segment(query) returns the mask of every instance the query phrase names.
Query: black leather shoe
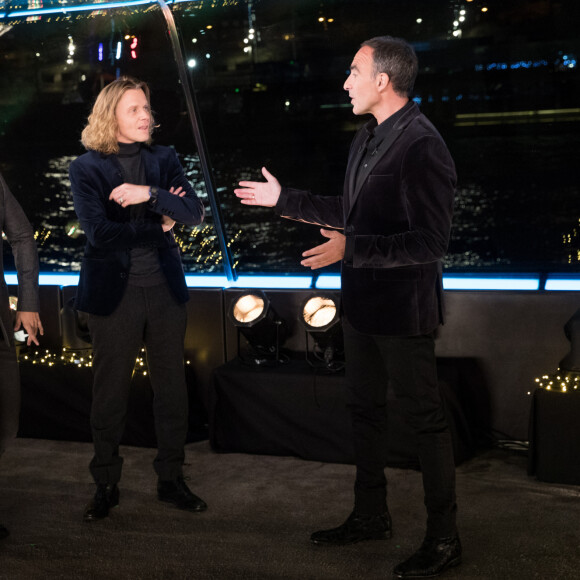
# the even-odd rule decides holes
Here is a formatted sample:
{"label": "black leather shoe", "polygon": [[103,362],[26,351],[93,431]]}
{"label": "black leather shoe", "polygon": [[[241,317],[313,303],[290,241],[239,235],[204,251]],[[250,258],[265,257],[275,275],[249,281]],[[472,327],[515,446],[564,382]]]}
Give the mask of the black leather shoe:
{"label": "black leather shoe", "polygon": [[7,528],[0,524],[0,540],[3,539],[4,539],[9,536],[9,532]]}
{"label": "black leather shoe", "polygon": [[457,535],[445,538],[434,538],[426,537],[418,551],[407,560],[394,568],[394,579],[430,578],[438,576],[447,569],[459,565],[461,561],[462,548],[459,538]]}
{"label": "black leather shoe", "polygon": [[109,509],[118,506],[119,502],[119,490],[117,484],[97,484],[97,489],[93,498],[85,509],[83,517],[84,521],[93,521],[105,518],[109,515]]}
{"label": "black leather shoe", "polygon": [[392,537],[391,520],[388,512],[376,515],[370,515],[360,514],[353,511],[348,518],[341,526],[331,529],[314,532],[311,536],[311,542],[315,544],[341,546],[367,540],[383,540]]}
{"label": "black leather shoe", "polygon": [[159,481],[157,488],[158,500],[174,504],[177,508],[194,512],[201,512],[207,510],[207,504],[200,498],[191,492],[181,477],[175,481]]}

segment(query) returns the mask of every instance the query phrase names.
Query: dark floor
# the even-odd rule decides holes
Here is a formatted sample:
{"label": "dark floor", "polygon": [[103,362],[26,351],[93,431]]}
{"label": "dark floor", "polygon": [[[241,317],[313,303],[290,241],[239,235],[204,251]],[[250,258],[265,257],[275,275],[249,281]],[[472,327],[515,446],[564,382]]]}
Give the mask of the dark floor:
{"label": "dark floor", "polygon": [[[351,510],[353,467],[282,457],[212,453],[207,442],[188,444],[186,472],[191,488],[207,501],[210,509],[202,514],[185,513],[158,502],[155,497],[156,480],[151,465],[155,450],[124,447],[125,467],[121,489],[121,503],[106,520],[89,524],[82,522],[82,510],[94,490],[86,467],[92,451],[89,444],[19,438],[2,458],[0,478],[0,521],[12,531],[9,538],[0,542],[0,578],[4,580],[69,579],[363,579],[368,580],[390,578],[393,566],[413,552],[422,539],[424,518],[420,474],[414,471],[387,468],[390,485],[389,504],[395,525],[392,540],[368,542],[340,548],[321,548],[308,543],[311,531],[341,523]],[[543,483],[527,476],[525,456],[499,449],[486,452],[458,467],[459,522],[465,557],[461,567],[446,572],[445,579],[577,579],[580,573],[580,487]]]}

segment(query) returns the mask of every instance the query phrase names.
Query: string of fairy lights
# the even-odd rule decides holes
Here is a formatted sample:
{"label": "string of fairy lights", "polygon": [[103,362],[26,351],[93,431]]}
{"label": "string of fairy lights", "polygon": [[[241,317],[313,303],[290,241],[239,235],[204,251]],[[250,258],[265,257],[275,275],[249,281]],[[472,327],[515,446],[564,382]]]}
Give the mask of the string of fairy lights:
{"label": "string of fairy lights", "polygon": [[[93,363],[93,354],[91,348],[79,349],[63,348],[59,350],[57,349],[42,349],[19,347],[18,359],[20,364],[48,368],[76,367],[79,368],[91,368]],[[135,361],[133,375],[138,375],[147,376],[149,372],[147,361],[145,348],[142,348]],[[191,360],[183,360],[186,366],[191,365]]]}
{"label": "string of fairy lights", "polygon": [[577,225],[573,227],[572,231],[563,235],[563,244],[568,250],[568,264],[571,264],[580,262],[580,218]]}
{"label": "string of fairy lights", "polygon": [[580,372],[568,371],[564,372],[559,369],[553,374],[544,376],[535,379],[536,386],[547,390],[565,393],[577,391],[580,389]]}
{"label": "string of fairy lights", "polygon": [[[19,364],[50,368],[74,367],[81,368],[91,368],[93,363],[92,348],[79,349],[64,348],[60,349],[33,349],[20,347],[18,358]],[[554,373],[543,375],[535,379],[536,387],[556,392],[567,393],[580,391],[580,372],[568,371],[564,372],[559,369]],[[149,375],[145,348],[142,348],[136,359],[133,374],[144,376]],[[191,361],[187,358],[183,363],[187,366],[191,365]],[[528,392],[529,396],[533,392]]]}

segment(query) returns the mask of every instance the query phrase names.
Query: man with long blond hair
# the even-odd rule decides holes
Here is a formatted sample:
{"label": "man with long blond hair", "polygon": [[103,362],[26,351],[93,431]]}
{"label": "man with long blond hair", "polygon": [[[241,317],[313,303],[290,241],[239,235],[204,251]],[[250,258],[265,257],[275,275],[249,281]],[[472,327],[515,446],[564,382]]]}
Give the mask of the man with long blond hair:
{"label": "man with long blond hair", "polygon": [[207,508],[204,501],[192,493],[183,480],[184,448],[188,422],[187,390],[183,365],[183,345],[187,320],[185,304],[189,297],[179,251],[172,229],[176,222],[195,226],[203,221],[205,209],[187,180],[173,148],[152,145],[153,117],[151,111],[149,89],[145,83],[123,76],[107,85],[98,96],[80,139],[88,151],[70,164],[70,176],[75,209],[87,239],[75,302],[76,310],[88,313],[88,325],[93,347],[93,398],[90,417],[94,448],[90,471],[98,488],[84,512],[84,521],[91,521],[108,517],[110,508],[119,504],[119,483],[123,459],[119,454],[119,445],[124,429],[132,374],[136,358],[144,343],[154,397],[153,407],[158,446],[154,467],[158,477],[157,498],[189,511],[199,512]]}

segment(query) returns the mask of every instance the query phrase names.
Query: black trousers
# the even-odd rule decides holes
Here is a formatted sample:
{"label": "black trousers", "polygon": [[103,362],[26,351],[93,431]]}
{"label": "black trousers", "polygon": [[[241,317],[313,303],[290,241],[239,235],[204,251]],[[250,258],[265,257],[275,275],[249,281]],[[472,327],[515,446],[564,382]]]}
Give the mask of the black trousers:
{"label": "black trousers", "polygon": [[0,457],[6,447],[17,435],[19,421],[20,403],[20,378],[18,365],[14,346],[6,343],[0,329]]}
{"label": "black trousers", "polygon": [[387,401],[387,384],[391,384],[406,421],[412,430],[422,473],[427,520],[427,536],[446,537],[456,533],[455,467],[451,435],[445,416],[437,379],[433,335],[402,337],[380,336],[359,333],[343,318],[346,364],[347,394],[353,425],[356,467],[355,496],[355,509],[363,513],[371,514],[384,512],[387,506],[387,483],[384,469],[386,464],[386,441],[388,416]]}
{"label": "black trousers", "polygon": [[136,359],[143,345],[145,346],[150,380],[154,394],[153,408],[158,446],[158,452],[154,462],[154,468],[160,480],[174,480],[181,476],[188,423],[188,401],[184,367],[184,340],[187,321],[186,306],[178,303],[167,285],[163,284],[151,287],[128,286],[121,302],[113,314],[106,316],[89,315],[88,323],[93,345],[93,369],[94,373],[93,396],[90,419],[94,446],[94,456],[90,464],[90,471],[96,483],[117,483],[121,478],[122,458],[119,454],[119,444],[124,430],[132,376]]}

